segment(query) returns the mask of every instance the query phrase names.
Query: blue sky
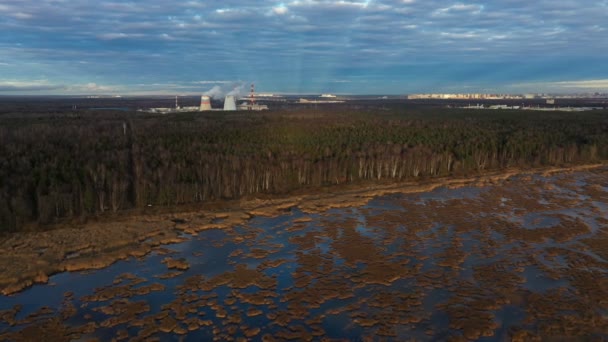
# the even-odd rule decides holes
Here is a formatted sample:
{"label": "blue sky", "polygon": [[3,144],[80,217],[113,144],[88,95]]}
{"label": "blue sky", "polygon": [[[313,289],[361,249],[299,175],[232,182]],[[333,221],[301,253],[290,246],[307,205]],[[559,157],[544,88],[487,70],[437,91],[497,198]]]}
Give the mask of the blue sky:
{"label": "blue sky", "polygon": [[309,0],[281,1],[251,0],[165,1],[5,0],[0,3],[0,94],[199,94],[216,86],[225,89],[252,82],[262,92],[306,93],[399,94],[425,92],[608,92],[608,0],[491,0],[487,1],[417,0]]}

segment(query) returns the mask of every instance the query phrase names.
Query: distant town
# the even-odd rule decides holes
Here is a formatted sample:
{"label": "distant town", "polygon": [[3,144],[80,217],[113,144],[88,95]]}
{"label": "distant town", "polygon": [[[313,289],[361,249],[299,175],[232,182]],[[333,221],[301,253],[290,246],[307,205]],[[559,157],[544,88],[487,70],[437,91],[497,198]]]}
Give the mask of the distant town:
{"label": "distant town", "polygon": [[[554,94],[536,93],[516,95],[512,94],[489,94],[473,93],[451,94],[411,94],[406,97],[410,100],[419,100],[423,99],[442,100],[537,100],[535,105],[528,105],[488,104],[469,104],[466,106],[460,106],[456,108],[475,109],[501,109],[522,110],[545,111],[557,111],[576,112],[602,109],[605,107],[581,106],[556,106],[556,100],[591,99],[604,99],[608,98],[608,93],[598,93],[572,94]],[[538,100],[542,101],[546,106],[541,106]]]}
{"label": "distant town", "polygon": [[[386,95],[380,99],[399,98],[405,98],[411,100],[427,99],[440,100],[512,100],[553,99],[608,99],[608,93],[592,92],[594,93],[582,93],[566,94],[562,93],[558,94],[544,93],[510,94],[471,93],[426,93],[395,95]],[[322,99],[319,101],[334,101],[338,98],[344,99],[346,97],[367,97],[373,95],[337,94],[323,94],[319,95],[288,93],[256,93],[252,96],[256,98],[263,98],[267,99],[276,98],[281,98],[285,96],[314,96]],[[145,96],[147,95],[107,95],[83,95],[79,96],[69,95],[63,97],[105,98],[115,98]],[[236,100],[250,101],[251,95],[249,94]],[[167,96],[167,95],[148,95],[152,97]],[[183,94],[179,96],[187,96],[193,94]]]}
{"label": "distant town", "polygon": [[551,94],[523,94],[519,95],[509,94],[490,94],[472,93],[450,94],[428,93],[430,94],[411,94],[406,97],[409,99],[452,99],[471,100],[475,99],[484,100],[494,100],[517,99],[567,99],[586,98],[584,99],[593,98],[608,98],[608,93],[601,93],[597,92],[595,93],[573,94],[563,94],[559,95]]}

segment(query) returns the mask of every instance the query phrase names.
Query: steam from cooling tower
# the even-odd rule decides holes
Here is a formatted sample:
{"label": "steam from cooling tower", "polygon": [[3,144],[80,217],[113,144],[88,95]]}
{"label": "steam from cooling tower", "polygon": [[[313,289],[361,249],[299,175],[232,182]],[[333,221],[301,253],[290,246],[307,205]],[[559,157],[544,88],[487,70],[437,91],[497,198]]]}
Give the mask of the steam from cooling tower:
{"label": "steam from cooling tower", "polygon": [[244,82],[236,82],[231,85],[216,85],[202,94],[205,96],[208,96],[216,100],[221,99],[228,95],[232,95],[237,99],[246,95],[246,87],[248,83]]}
{"label": "steam from cooling tower", "polygon": [[228,111],[233,111],[237,110],[236,104],[237,100],[247,95],[248,83],[240,81],[230,85],[219,84],[221,85],[216,85],[202,94],[201,98],[200,111],[211,110],[211,99],[218,100],[224,98],[224,105],[223,110]]}
{"label": "steam from cooling tower", "polygon": [[246,85],[245,83],[241,83],[241,84],[233,88],[234,89],[226,94],[227,96],[231,95],[237,98],[244,97],[242,96],[246,94]]}
{"label": "steam from cooling tower", "polygon": [[213,98],[218,99],[223,97],[225,92],[220,86],[216,85],[207,91],[203,93],[203,96],[207,96]]}

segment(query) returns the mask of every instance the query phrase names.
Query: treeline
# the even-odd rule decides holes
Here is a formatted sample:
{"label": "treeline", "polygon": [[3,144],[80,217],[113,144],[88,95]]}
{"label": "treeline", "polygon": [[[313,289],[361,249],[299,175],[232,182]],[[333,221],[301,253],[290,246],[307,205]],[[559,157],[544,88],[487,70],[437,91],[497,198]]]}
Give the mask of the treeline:
{"label": "treeline", "polygon": [[471,111],[442,109],[342,111],[333,109],[329,112],[314,110],[297,112],[245,113],[195,113],[155,116],[113,112],[95,113],[73,113],[69,115],[31,118],[0,118],[0,231],[8,232],[73,219],[84,219],[104,213],[150,206],[170,206],[219,199],[233,199],[256,193],[277,194],[304,187],[312,187],[368,180],[400,180],[452,175],[458,176],[511,167],[527,167],[587,163],[608,159],[608,120],[605,112],[569,113],[548,113],[505,111]]}

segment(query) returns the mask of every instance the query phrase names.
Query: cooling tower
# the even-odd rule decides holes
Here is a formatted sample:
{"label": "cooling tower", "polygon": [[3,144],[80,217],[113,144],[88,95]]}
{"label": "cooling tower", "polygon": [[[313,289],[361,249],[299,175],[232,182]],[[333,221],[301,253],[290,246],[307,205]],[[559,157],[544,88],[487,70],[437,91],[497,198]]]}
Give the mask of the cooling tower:
{"label": "cooling tower", "polygon": [[225,98],[224,106],[223,110],[226,111],[234,111],[236,110],[236,106],[235,99],[234,95],[227,95]]}
{"label": "cooling tower", "polygon": [[201,96],[201,101],[199,110],[202,111],[207,111],[211,110],[210,97],[208,96]]}

